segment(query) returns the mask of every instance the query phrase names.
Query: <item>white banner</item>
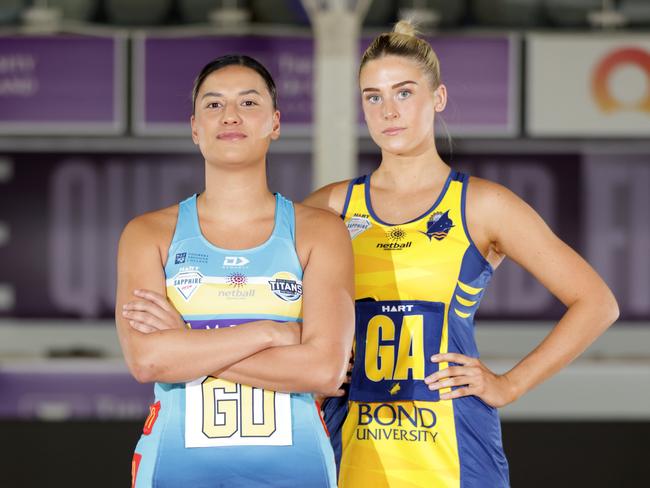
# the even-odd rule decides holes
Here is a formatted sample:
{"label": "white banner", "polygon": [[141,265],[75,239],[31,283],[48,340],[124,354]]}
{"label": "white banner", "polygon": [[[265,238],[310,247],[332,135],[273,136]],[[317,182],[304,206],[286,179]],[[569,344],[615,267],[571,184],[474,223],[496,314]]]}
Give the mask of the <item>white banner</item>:
{"label": "white banner", "polygon": [[527,35],[527,133],[534,136],[595,136],[641,137],[650,135],[650,35],[580,34],[535,34]]}

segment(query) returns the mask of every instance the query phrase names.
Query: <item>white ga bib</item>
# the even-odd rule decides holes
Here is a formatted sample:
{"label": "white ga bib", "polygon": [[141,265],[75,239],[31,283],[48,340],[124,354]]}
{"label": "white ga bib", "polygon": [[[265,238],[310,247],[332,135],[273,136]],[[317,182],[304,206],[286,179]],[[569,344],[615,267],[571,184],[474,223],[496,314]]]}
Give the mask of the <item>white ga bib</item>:
{"label": "white ga bib", "polygon": [[213,447],[251,445],[280,446],[292,445],[292,423],[290,394],[255,388],[208,376],[186,383],[185,447]]}

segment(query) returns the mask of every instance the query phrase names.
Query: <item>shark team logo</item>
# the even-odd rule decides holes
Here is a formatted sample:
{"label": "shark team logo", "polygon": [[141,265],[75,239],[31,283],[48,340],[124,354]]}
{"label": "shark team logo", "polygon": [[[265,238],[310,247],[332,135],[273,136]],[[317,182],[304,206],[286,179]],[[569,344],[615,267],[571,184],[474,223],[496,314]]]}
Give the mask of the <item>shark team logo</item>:
{"label": "shark team logo", "polygon": [[294,274],[287,272],[280,272],[275,274],[269,282],[268,281],[270,288],[274,295],[283,300],[291,302],[296,301],[302,297],[302,283]]}
{"label": "shark team logo", "polygon": [[197,270],[189,270],[183,270],[176,274],[176,275],[173,279],[173,285],[176,289],[186,301],[189,301],[191,297],[200,286],[204,276]]}
{"label": "shark team logo", "polygon": [[372,225],[369,219],[365,217],[353,216],[346,223],[350,236],[351,240],[355,238],[359,235],[367,230]]}
{"label": "shark team logo", "polygon": [[437,212],[433,213],[427,222],[427,228],[426,232],[419,231],[428,237],[430,241],[433,239],[440,241],[444,239],[449,233],[450,229],[454,227],[453,221],[449,217],[449,210],[443,212]]}

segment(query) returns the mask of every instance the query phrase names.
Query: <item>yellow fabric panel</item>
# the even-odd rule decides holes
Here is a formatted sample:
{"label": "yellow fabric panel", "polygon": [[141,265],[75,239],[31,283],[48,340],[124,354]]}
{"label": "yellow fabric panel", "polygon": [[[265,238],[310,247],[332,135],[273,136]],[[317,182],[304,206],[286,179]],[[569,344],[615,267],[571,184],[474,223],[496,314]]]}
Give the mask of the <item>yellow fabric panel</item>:
{"label": "yellow fabric panel", "polygon": [[[400,225],[385,225],[372,216],[366,201],[364,184],[354,185],[345,217],[346,223],[354,218],[354,226],[350,226],[355,259],[355,299],[371,298],[378,301],[395,300],[417,300],[443,303],[445,308],[440,347],[440,353],[448,352],[449,330],[448,314],[458,285],[469,295],[477,295],[481,290],[459,283],[460,270],[465,253],[470,245],[462,220],[462,181],[451,181],[445,193],[436,206],[420,218]],[[382,425],[389,410],[384,406],[378,422],[374,419],[367,425],[359,424],[360,409],[376,408],[389,404],[350,402],[350,411],[343,426],[342,439],[342,456],[339,486],[343,488],[368,486],[379,487],[427,487],[458,488],[460,484],[460,470],[452,401],[427,402],[419,401],[389,402],[395,408],[401,407],[411,414],[418,408],[434,411],[438,420],[434,426],[403,427],[410,424],[408,418],[399,427]],[[447,231],[428,226],[446,215],[453,224]],[[403,430],[420,432],[416,440],[401,438]],[[457,301],[463,305],[477,304],[470,300]],[[447,364],[442,362],[440,369],[447,368]]]}
{"label": "yellow fabric panel", "polygon": [[477,304],[477,301],[468,300],[464,298],[459,295],[456,295],[455,297],[458,302],[462,305],[467,307],[471,307]]}
{"label": "yellow fabric panel", "polygon": [[458,310],[459,309],[454,309],[455,313],[460,317],[462,318],[466,318],[470,317],[471,314],[470,313],[466,313]]}
{"label": "yellow fabric panel", "polygon": [[468,294],[473,295],[477,295],[483,290],[482,288],[478,288],[472,287],[466,284],[459,281],[458,285],[461,289],[463,291]]}
{"label": "yellow fabric panel", "polygon": [[234,287],[225,283],[202,283],[193,293],[191,301],[187,301],[173,285],[167,285],[167,296],[178,311],[185,316],[190,315],[254,314],[262,316],[273,315],[292,317],[302,317],[302,298],[295,301],[286,301],[276,296],[270,289],[269,284],[248,284],[244,287]]}
{"label": "yellow fabric panel", "polygon": [[[382,225],[373,218],[365,206],[364,185],[355,185],[346,216],[346,221],[355,216],[366,217],[372,225],[353,239],[355,262],[356,299],[371,297],[378,300],[413,299],[450,303],[456,285],[462,258],[469,245],[469,241],[462,226],[461,202],[462,183],[452,180],[445,195],[436,208],[448,212],[454,226],[446,237],[441,240],[431,239],[426,235],[428,214],[413,222],[395,226]],[[378,244],[410,244],[410,247],[397,250],[389,250],[378,248]],[[397,240],[390,235],[398,227],[405,236]]]}
{"label": "yellow fabric panel", "polygon": [[[452,401],[430,402],[411,402],[375,403],[363,404],[350,402],[350,410],[342,430],[342,453],[339,483],[339,488],[373,487],[456,488],[460,486],[459,463]],[[436,423],[431,427],[414,426],[408,417],[426,425],[432,424],[431,412],[435,413]],[[382,426],[376,419],[389,426]],[[369,409],[369,413],[359,414]]]}

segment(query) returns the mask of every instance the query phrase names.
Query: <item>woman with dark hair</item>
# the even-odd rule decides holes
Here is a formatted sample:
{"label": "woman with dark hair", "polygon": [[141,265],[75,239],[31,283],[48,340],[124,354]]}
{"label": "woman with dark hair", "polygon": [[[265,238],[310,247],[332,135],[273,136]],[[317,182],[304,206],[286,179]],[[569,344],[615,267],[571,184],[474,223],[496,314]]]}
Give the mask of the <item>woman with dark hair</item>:
{"label": "woman with dark hair", "polygon": [[269,144],[280,136],[280,121],[273,79],[262,65],[247,56],[224,56],[208,64],[198,76],[193,91],[192,137],[205,159],[205,190],[174,206],[139,216],[126,225],[119,244],[116,313],[117,330],[128,368],[139,382],[155,382],[155,398],[133,458],[132,475],[134,487],[295,486],[331,487],[335,485],[334,457],[312,393],[335,394],[344,376],[354,327],[353,308],[352,252],[346,229],[338,218],[325,211],[298,205],[267,189],[265,159]]}

